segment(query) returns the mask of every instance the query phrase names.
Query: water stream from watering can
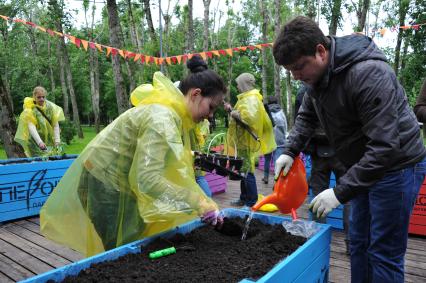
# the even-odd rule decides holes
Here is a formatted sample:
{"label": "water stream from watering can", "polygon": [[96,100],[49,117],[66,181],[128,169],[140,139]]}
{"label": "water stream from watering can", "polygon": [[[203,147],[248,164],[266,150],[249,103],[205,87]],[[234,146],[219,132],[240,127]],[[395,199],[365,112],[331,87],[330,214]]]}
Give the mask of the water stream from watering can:
{"label": "water stream from watering can", "polygon": [[246,239],[247,234],[249,227],[251,221],[253,216],[253,211],[250,211],[250,213],[246,221],[242,235],[241,239],[242,241]]}

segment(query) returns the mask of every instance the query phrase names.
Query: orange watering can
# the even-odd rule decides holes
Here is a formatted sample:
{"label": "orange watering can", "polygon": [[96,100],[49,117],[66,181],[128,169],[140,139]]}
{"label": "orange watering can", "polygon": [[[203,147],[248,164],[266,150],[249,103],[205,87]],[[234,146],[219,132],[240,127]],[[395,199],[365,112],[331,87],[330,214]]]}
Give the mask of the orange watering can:
{"label": "orange watering can", "polygon": [[300,158],[296,157],[290,170],[284,177],[282,169],[274,186],[273,193],[258,201],[252,208],[253,211],[257,211],[261,207],[266,204],[273,204],[277,206],[281,213],[285,214],[293,212],[303,204],[308,192],[308,186],[306,178],[306,173],[304,165]]}

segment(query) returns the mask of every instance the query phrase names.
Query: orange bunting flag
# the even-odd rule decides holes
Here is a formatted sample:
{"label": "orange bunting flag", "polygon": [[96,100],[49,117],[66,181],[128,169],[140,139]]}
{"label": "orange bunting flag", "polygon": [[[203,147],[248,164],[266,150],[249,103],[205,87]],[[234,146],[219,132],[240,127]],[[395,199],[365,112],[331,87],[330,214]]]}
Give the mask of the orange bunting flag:
{"label": "orange bunting flag", "polygon": [[159,65],[159,59],[160,58],[156,57],[154,59],[155,64],[158,65]]}
{"label": "orange bunting flag", "polygon": [[248,46],[243,46],[238,48],[242,51],[246,51],[247,47]]}
{"label": "orange bunting flag", "polygon": [[194,54],[188,54],[187,57],[189,59],[191,59],[192,58]]}
{"label": "orange bunting flag", "polygon": [[145,56],[145,61],[148,65],[150,62],[151,56]]}
{"label": "orange bunting flag", "polygon": [[111,47],[107,47],[107,51],[106,55],[108,58],[110,54],[112,49]]}
{"label": "orange bunting flag", "polygon": [[121,58],[122,56],[125,60],[126,56],[123,50],[119,49],[118,48],[118,52],[121,56]]}
{"label": "orange bunting flag", "polygon": [[204,52],[202,52],[198,54],[204,59],[202,60],[205,60],[207,59],[206,53]]}
{"label": "orange bunting flag", "polygon": [[96,43],[95,45],[96,47],[99,51],[99,52],[103,52],[102,47],[101,45]]}
{"label": "orange bunting flag", "polygon": [[1,15],[0,16],[0,17],[4,19],[6,21],[10,20],[9,19],[9,17]]}
{"label": "orange bunting flag", "polygon": [[65,36],[61,33],[56,31],[55,31],[53,31],[55,34],[61,37]]}
{"label": "orange bunting flag", "polygon": [[81,42],[85,50],[87,51],[88,47],[88,41],[84,40],[81,40]]}
{"label": "orange bunting flag", "polygon": [[136,54],[134,58],[134,62],[138,61],[141,57],[141,54]]}
{"label": "orange bunting flag", "polygon": [[46,29],[42,27],[38,26],[36,26],[36,28],[44,32],[46,32]]}
{"label": "orange bunting flag", "polygon": [[[75,44],[75,40],[77,39],[73,36],[69,35],[66,37],[68,37],[71,43]],[[49,34],[53,36],[53,34],[49,33],[52,31],[49,29],[47,31]]]}
{"label": "orange bunting flag", "polygon": [[261,50],[262,48],[261,44],[257,44],[259,45],[255,45],[255,47]]}
{"label": "orange bunting flag", "polygon": [[172,64],[171,59],[171,57],[167,57],[166,60],[167,64],[170,65]]}
{"label": "orange bunting flag", "polygon": [[228,55],[232,57],[233,55],[233,53],[232,48],[227,49],[225,50]]}
{"label": "orange bunting flag", "polygon": [[214,50],[210,52],[213,52],[211,53],[217,56],[221,56],[220,55],[218,50]]}
{"label": "orange bunting flag", "polygon": [[176,56],[176,57],[178,64],[182,64],[181,63],[182,56],[180,55]]}
{"label": "orange bunting flag", "polygon": [[25,24],[26,22],[21,19],[13,19],[14,22],[16,22]]}
{"label": "orange bunting flag", "polygon": [[164,58],[158,58],[158,64],[162,65],[164,61]]}

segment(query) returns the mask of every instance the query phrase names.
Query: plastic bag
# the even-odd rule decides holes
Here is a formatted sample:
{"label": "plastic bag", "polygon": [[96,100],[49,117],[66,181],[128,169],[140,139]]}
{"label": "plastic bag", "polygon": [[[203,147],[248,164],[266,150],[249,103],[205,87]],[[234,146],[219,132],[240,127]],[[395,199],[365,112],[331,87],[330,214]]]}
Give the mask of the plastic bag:
{"label": "plastic bag", "polygon": [[316,222],[312,221],[308,221],[297,219],[298,220],[287,221],[283,221],[282,224],[286,231],[293,235],[297,236],[301,236],[306,238],[310,238],[316,234],[320,229],[320,227]]}

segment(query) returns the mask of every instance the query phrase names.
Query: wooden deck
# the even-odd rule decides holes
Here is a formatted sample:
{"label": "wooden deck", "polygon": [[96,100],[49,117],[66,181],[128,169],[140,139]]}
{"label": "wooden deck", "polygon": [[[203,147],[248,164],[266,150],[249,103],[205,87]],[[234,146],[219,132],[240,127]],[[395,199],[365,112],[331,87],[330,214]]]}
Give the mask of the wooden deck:
{"label": "wooden deck", "polygon": [[[0,283],[15,282],[28,278],[79,260],[83,258],[81,254],[57,244],[43,237],[39,231],[39,217],[32,218],[0,224]],[[426,237],[420,237],[410,236],[407,250],[405,267],[406,271],[405,278],[405,282],[426,282]],[[342,232],[337,231],[333,231],[330,264],[330,282],[350,282],[350,270],[349,257],[345,254],[344,236]],[[228,192],[213,197],[222,208],[229,207],[231,201],[238,198],[239,194],[239,181],[228,181]],[[261,181],[263,172],[259,171],[256,174],[259,193],[266,195],[270,193],[272,189],[272,184],[264,185]],[[300,217],[305,219],[308,215],[306,204],[297,210]]]}

